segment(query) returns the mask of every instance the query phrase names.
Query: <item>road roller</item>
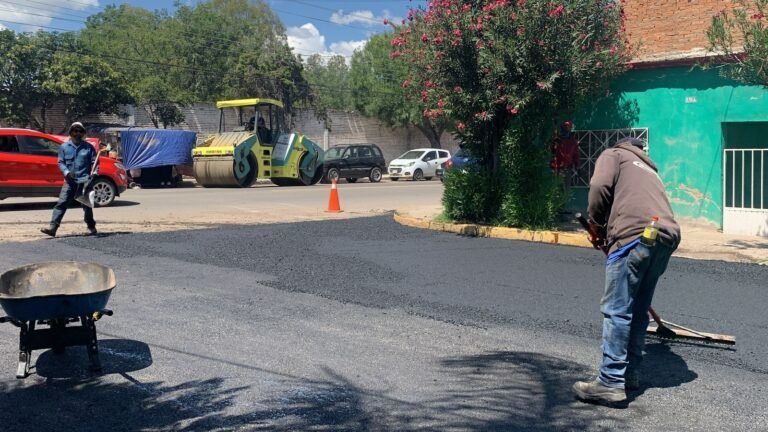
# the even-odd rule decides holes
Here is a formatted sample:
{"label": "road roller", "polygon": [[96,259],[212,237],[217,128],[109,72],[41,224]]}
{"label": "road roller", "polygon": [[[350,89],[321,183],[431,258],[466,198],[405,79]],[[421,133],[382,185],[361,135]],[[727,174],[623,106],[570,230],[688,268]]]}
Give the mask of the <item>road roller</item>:
{"label": "road roller", "polygon": [[[199,185],[206,187],[249,187],[258,179],[268,179],[278,186],[304,186],[316,184],[321,180],[323,173],[323,150],[308,138],[285,127],[286,118],[282,102],[272,99],[254,99],[220,101],[216,103],[220,113],[218,133],[207,137],[204,142],[192,151],[194,163],[194,176]],[[227,122],[236,123],[228,127]]]}

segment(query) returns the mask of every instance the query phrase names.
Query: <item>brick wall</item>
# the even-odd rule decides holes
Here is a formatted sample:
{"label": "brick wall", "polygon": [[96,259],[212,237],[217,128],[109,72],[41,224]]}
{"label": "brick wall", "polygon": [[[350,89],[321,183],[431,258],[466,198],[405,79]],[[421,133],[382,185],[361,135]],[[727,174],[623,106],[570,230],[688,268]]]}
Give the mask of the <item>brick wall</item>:
{"label": "brick wall", "polygon": [[706,32],[714,15],[725,9],[733,9],[734,3],[730,0],[626,0],[624,3],[627,31],[634,46],[639,46],[639,52],[635,60],[644,61],[678,59],[700,57],[705,53],[708,46]]}

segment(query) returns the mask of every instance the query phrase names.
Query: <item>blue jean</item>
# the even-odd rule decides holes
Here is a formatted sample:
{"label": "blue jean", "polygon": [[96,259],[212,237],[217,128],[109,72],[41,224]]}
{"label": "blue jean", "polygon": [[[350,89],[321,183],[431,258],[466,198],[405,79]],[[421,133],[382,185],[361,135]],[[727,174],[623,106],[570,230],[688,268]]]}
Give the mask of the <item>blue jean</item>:
{"label": "blue jean", "polygon": [[[51,226],[57,227],[60,225],[69,205],[73,204],[78,193],[82,193],[83,188],[87,186],[86,185],[68,181],[65,181],[60,193],[58,201],[54,208],[51,222]],[[93,214],[92,208],[83,205],[84,213],[84,220],[89,228],[95,228],[96,224]]]}
{"label": "blue jean", "polygon": [[611,388],[624,388],[626,369],[637,370],[642,360],[646,330],[649,323],[648,310],[651,304],[657,282],[666,269],[672,253],[676,247],[665,245],[658,241],[655,246],[649,247],[641,243],[636,246],[625,256],[610,264],[607,264],[605,292],[601,300],[601,311],[604,317],[602,343],[603,356],[598,378],[601,383]]}

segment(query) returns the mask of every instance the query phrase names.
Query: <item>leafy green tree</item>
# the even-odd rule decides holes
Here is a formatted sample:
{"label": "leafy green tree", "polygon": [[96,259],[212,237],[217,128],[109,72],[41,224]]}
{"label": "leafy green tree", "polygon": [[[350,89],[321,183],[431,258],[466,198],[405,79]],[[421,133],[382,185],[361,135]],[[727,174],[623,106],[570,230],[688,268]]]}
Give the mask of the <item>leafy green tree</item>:
{"label": "leafy green tree", "polygon": [[713,17],[712,22],[707,32],[711,51],[718,54],[713,61],[720,62],[724,60],[729,64],[723,69],[724,75],[748,84],[768,86],[768,22],[765,17],[768,13],[768,0],[735,0],[736,8],[729,12],[725,10]]}
{"label": "leafy green tree", "polygon": [[32,34],[22,33],[18,34],[10,30],[1,30],[0,35],[0,117],[12,123],[46,130],[45,113],[46,109],[50,107],[54,100],[54,95],[43,85],[48,76],[50,66],[53,60],[53,52],[50,48],[55,36],[43,32]]}
{"label": "leafy green tree", "polygon": [[56,52],[46,78],[42,87],[65,103],[65,115],[68,123],[91,114],[106,113],[120,114],[119,106],[134,102],[122,77],[106,62],[96,57],[77,54],[69,52]]}
{"label": "leafy green tree", "polygon": [[181,67],[177,52],[178,39],[180,35],[176,34],[168,23],[172,18],[163,12],[151,12],[145,9],[124,4],[119,6],[107,6],[103,11],[88,18],[85,29],[81,31],[79,39],[84,53],[107,61],[115,72],[122,76],[130,94],[137,104],[147,108],[149,116],[155,127],[175,125],[184,121],[184,117],[177,105],[190,103],[193,99],[190,90],[173,82],[173,68]]}
{"label": "leafy green tree", "polygon": [[420,100],[413,93],[410,88],[412,80],[408,78],[413,74],[412,69],[418,65],[392,59],[400,54],[391,44],[392,34],[381,34],[371,38],[363,49],[354,53],[351,62],[350,81],[355,108],[366,115],[377,118],[390,126],[415,127],[423,133],[433,147],[440,148],[442,135],[450,123],[446,117],[430,117],[423,115],[423,107]]}
{"label": "leafy green tree", "polygon": [[[408,65],[408,75],[403,83],[422,102],[423,114],[434,121],[449,117],[454,123],[460,140],[477,161],[468,181],[454,182],[447,177],[444,203],[450,216],[508,225],[545,226],[553,223],[564,198],[555,192],[561,188],[547,166],[547,150],[555,125],[567,116],[572,115],[582,103],[605,94],[612,80],[622,73],[630,56],[620,3],[613,1],[578,0],[442,0],[430,2],[426,9],[413,10],[409,15],[410,24],[399,27],[390,44],[397,49],[392,55]],[[476,203],[482,203],[483,209],[474,208]]]}
{"label": "leafy green tree", "polygon": [[339,55],[331,57],[326,62],[321,55],[316,54],[307,58],[304,65],[304,75],[316,98],[316,104],[320,106],[324,109],[330,109],[346,111],[355,109],[352,99],[350,89],[350,68],[347,64],[345,57]]}

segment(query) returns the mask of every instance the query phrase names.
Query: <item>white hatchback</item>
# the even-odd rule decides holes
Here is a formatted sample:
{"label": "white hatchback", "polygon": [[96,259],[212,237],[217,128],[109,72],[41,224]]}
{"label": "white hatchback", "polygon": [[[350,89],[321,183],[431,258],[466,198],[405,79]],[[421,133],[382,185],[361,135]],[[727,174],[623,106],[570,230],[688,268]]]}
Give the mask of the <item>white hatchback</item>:
{"label": "white hatchback", "polygon": [[388,172],[391,180],[396,181],[402,178],[411,178],[414,180],[430,180],[436,176],[437,169],[441,168],[442,164],[450,159],[450,153],[446,150],[426,148],[410,150],[389,163]]}

